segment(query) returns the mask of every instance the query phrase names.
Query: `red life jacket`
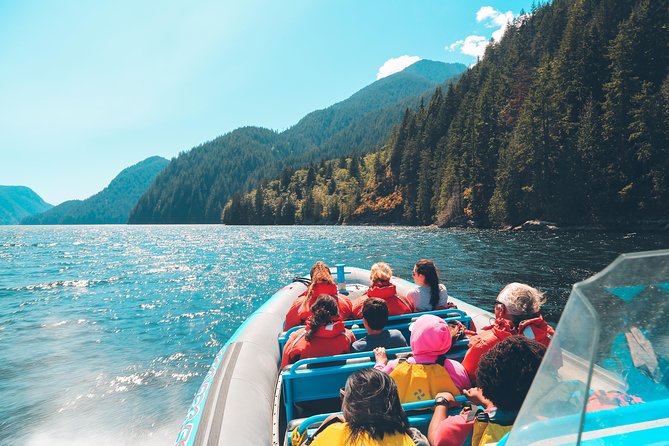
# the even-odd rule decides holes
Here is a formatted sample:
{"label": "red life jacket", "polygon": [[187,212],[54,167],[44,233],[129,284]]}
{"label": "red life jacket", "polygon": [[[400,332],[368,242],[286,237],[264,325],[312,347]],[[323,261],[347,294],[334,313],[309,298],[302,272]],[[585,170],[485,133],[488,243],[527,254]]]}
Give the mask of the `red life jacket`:
{"label": "red life jacket", "polygon": [[492,348],[494,345],[512,335],[517,334],[514,326],[512,322],[502,318],[497,318],[493,324],[480,330],[476,335],[470,338],[469,348],[464,357],[462,364],[473,382],[475,378],[476,372],[481,356]]}
{"label": "red life jacket", "polygon": [[470,377],[474,380],[479,361],[482,355],[491,349],[494,345],[512,335],[523,335],[540,343],[547,347],[549,345],[554,333],[554,329],[544,321],[541,315],[537,317],[521,321],[517,329],[512,322],[506,319],[500,318],[496,319],[493,325],[484,328],[476,335],[471,337],[469,347],[462,362]]}
{"label": "red life jacket", "polygon": [[386,303],[388,307],[389,316],[401,315],[415,312],[415,308],[412,300],[404,298],[397,294],[395,285],[387,281],[372,284],[365,294],[357,300],[353,308],[353,318],[357,319],[362,318],[362,307],[365,300],[369,297],[373,297],[383,299]]}
{"label": "red life jacket", "polygon": [[554,335],[554,329],[544,321],[542,316],[540,314],[538,317],[521,321],[517,330],[517,334],[523,335],[530,339],[533,339],[547,347]]}
{"label": "red life jacket", "polygon": [[338,319],[325,326],[319,327],[310,340],[306,340],[306,334],[309,333],[311,320],[308,321],[306,327],[293,333],[284,348],[281,368],[288,364],[292,364],[300,359],[335,355],[349,353],[351,348],[352,343],[356,340],[354,334],[349,330],[345,328],[343,322]]}
{"label": "red life jacket", "polygon": [[303,303],[306,298],[307,292],[297,297],[287,312],[283,329],[287,330],[295,326],[304,325],[308,319],[312,315],[310,307],[315,303],[318,296],[325,294],[331,295],[337,299],[339,311],[339,315],[341,319],[348,319],[351,317],[352,309],[351,301],[346,297],[338,294],[337,284],[325,282],[321,282],[314,285],[313,289],[312,296],[307,306],[303,309]]}

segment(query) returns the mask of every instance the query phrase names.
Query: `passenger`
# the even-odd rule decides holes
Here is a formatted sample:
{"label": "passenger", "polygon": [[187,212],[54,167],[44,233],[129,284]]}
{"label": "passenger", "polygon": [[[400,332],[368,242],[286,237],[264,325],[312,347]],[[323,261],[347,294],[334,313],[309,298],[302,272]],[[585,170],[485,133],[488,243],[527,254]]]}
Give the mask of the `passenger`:
{"label": "passenger", "polygon": [[438,271],[433,261],[425,259],[420,259],[415,265],[412,273],[414,282],[419,286],[407,294],[407,298],[411,300],[415,306],[415,310],[419,312],[450,308],[454,306],[448,304],[448,294],[445,285],[441,284]]}
{"label": "passenger", "polygon": [[283,351],[281,367],[294,363],[300,359],[350,353],[352,344],[355,340],[354,334],[345,327],[339,316],[336,299],[328,294],[319,295],[311,309],[312,316],[307,320],[306,327],[299,329],[292,334],[286,343]]}
{"label": "passenger", "polygon": [[305,293],[297,297],[287,312],[283,329],[287,330],[295,326],[304,325],[308,317],[311,315],[310,308],[314,303],[317,297],[323,294],[327,294],[336,298],[339,310],[339,314],[342,320],[351,318],[352,306],[351,301],[343,295],[339,295],[336,283],[333,279],[329,267],[322,262],[318,261],[313,266],[310,273],[311,278],[311,282]]}
{"label": "passenger", "polygon": [[342,415],[333,415],[326,419],[317,431],[309,439],[297,436],[297,429],[293,432],[292,444],[298,446],[304,443],[314,446],[326,445],[343,446],[373,446],[378,445],[407,446],[428,446],[427,439],[417,430],[410,427],[407,416],[400,403],[395,383],[388,375],[373,369],[361,369],[350,375],[340,393],[342,398]]}
{"label": "passenger", "polygon": [[406,340],[401,331],[394,329],[388,330],[384,328],[388,320],[389,311],[386,303],[383,299],[375,298],[369,298],[364,301],[362,308],[362,315],[364,326],[368,335],[360,339],[353,343],[352,350],[357,352],[364,351],[371,351],[378,347],[384,347],[388,349],[408,346]]}
{"label": "passenger", "polygon": [[471,383],[466,371],[458,361],[445,359],[442,364],[440,357],[449,351],[452,344],[452,338],[460,327],[451,328],[444,320],[434,315],[421,315],[412,325],[410,342],[413,355],[407,359],[395,360],[388,362],[384,347],[374,349],[376,360],[375,368],[389,374],[396,381],[402,403],[433,399],[437,393],[447,391],[458,396],[463,389],[471,387]]}
{"label": "passenger", "polygon": [[482,357],[477,373],[477,377],[480,387],[468,390],[464,392],[472,403],[486,408],[475,413],[465,409],[458,415],[448,416],[447,409],[459,406],[452,393],[445,392],[437,394],[434,413],[428,429],[428,438],[432,446],[461,446],[470,438],[472,446],[479,446],[497,442],[510,431],[539,367],[546,349],[542,344],[522,336],[511,336],[498,343]]}
{"label": "passenger", "polygon": [[545,302],[543,294],[536,289],[525,284],[517,283],[510,283],[498,295],[495,306],[495,322],[490,326],[484,328],[470,338],[469,348],[462,363],[473,382],[476,375],[476,370],[481,356],[497,343],[510,336],[520,334],[537,341],[547,347],[554,333],[554,329],[545,322],[540,314],[541,305]]}
{"label": "passenger", "polygon": [[386,301],[389,316],[401,315],[415,312],[415,308],[412,300],[402,296],[397,293],[396,286],[390,282],[392,275],[392,270],[388,264],[383,262],[378,262],[371,267],[370,276],[371,285],[367,292],[356,301],[353,307],[353,317],[357,319],[362,317],[362,308],[365,301],[370,297],[380,298]]}

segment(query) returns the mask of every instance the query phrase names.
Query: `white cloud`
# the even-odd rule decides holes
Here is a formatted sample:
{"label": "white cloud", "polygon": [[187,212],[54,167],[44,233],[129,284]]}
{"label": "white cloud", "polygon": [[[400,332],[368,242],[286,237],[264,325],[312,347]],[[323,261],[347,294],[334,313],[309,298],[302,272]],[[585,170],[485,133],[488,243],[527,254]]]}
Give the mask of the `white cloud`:
{"label": "white cloud", "polygon": [[412,56],[404,55],[399,57],[390,59],[385,62],[379,69],[377,73],[376,79],[378,80],[403,70],[407,67],[422,59],[421,57],[417,56]]}
{"label": "white cloud", "polygon": [[452,51],[456,51],[459,47],[462,53],[473,57],[482,57],[489,42],[484,36],[471,35],[462,40],[457,41],[448,47]]}
{"label": "white cloud", "polygon": [[[486,28],[497,28],[492,32],[491,36],[497,43],[501,40],[507,28],[514,18],[513,12],[509,11],[503,13],[490,6],[483,6],[476,12],[476,19],[478,23],[483,23]],[[483,57],[485,50],[489,43],[489,39],[483,36],[475,35],[471,35],[462,40],[459,40],[446,47],[450,51],[455,51],[459,49],[462,53],[474,57]]]}

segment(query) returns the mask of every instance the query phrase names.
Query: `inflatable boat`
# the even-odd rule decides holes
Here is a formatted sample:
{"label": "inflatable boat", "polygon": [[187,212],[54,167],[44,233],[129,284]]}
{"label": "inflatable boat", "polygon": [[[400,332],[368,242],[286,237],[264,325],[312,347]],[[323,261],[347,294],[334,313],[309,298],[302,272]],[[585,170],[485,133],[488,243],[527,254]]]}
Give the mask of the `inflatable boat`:
{"label": "inflatable boat", "polygon": [[[669,357],[669,250],[623,255],[598,275],[574,286],[553,339],[511,433],[499,443],[510,445],[549,444],[669,444],[669,401],[667,361]],[[293,300],[306,290],[306,279],[300,279],[282,288],[246,320],[220,350],[195,397],[177,438],[176,445],[291,445],[290,431],[305,435],[330,413],[337,411],[338,391],[350,373],[357,369],[374,366],[371,352],[301,360],[279,371],[282,347],[290,332],[283,332],[284,317]],[[449,321],[457,320],[471,327],[485,327],[493,320],[493,314],[452,297],[448,297],[458,308],[430,312]],[[340,287],[353,301],[369,287],[369,270],[337,265],[336,274]],[[431,411],[417,410],[431,407],[433,400],[408,404],[405,409],[413,426],[425,431],[429,422]],[[390,317],[388,327],[404,330],[419,314]],[[416,285],[400,278],[392,277],[398,293],[405,294]],[[467,342],[465,338],[450,353],[456,359],[463,357]],[[356,335],[364,335],[361,321],[346,321]],[[388,351],[389,355],[407,353],[397,349]]]}

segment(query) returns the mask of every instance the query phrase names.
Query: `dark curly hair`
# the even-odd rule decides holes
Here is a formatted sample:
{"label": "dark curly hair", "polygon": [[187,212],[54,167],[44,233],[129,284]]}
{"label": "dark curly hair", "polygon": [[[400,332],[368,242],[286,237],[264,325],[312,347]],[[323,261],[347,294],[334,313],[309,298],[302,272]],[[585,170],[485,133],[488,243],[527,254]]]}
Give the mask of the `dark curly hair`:
{"label": "dark curly hair", "polygon": [[490,350],[482,356],[476,374],[476,380],[485,397],[491,400],[500,410],[519,410],[527,394],[538,369],[546,349],[543,345],[524,336],[511,336],[497,344]]}
{"label": "dark curly hair", "polygon": [[318,296],[311,308],[312,315],[310,318],[310,329],[305,336],[307,340],[311,340],[312,336],[317,332],[319,328],[328,324],[335,318],[339,317],[339,312],[337,300],[332,296],[325,294]]}
{"label": "dark curly hair", "polygon": [[384,436],[399,433],[404,433],[411,435],[410,426],[407,416],[401,405],[395,381],[387,374],[375,369],[361,369],[351,374],[346,382],[342,406],[343,415],[351,431],[351,436],[348,444],[357,444],[356,441],[361,434],[366,434],[374,440],[382,440]]}

